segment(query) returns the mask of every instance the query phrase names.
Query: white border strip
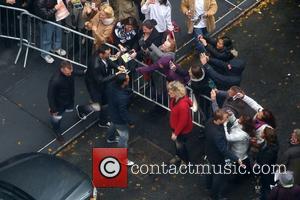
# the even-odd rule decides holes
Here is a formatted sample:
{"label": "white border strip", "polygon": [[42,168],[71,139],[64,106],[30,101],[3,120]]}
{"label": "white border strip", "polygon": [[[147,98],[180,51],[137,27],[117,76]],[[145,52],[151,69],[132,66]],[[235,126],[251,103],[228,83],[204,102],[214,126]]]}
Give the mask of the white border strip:
{"label": "white border strip", "polygon": [[240,10],[244,10],[240,8],[238,4],[238,6],[231,2],[227,0],[224,1],[233,6],[234,6],[234,7],[239,9]]}
{"label": "white border strip", "polygon": [[[66,133],[77,125],[81,122],[85,120],[82,119],[78,121],[66,130],[61,134],[62,136],[66,134]],[[43,147],[36,152],[40,152],[42,151],[46,148],[48,147],[57,140],[56,138],[54,139],[47,144]],[[94,113],[94,111],[91,112],[87,115],[87,117]]]}

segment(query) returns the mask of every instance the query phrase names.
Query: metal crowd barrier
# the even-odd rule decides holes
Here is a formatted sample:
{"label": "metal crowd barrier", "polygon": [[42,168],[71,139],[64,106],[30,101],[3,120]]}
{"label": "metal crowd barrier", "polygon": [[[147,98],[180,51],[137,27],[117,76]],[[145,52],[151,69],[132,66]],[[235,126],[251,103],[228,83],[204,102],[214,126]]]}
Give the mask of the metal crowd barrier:
{"label": "metal crowd barrier", "polygon": [[[149,80],[145,80],[144,76],[139,74],[138,74],[137,78],[134,78],[131,83],[131,88],[134,92],[136,94],[152,102],[169,111],[170,111],[169,104],[170,99],[168,94],[167,91],[167,83],[168,83],[167,79],[165,75],[158,71],[153,71],[155,72],[151,72],[151,77]],[[193,123],[197,126],[204,128],[204,124],[203,126],[202,121],[203,112],[202,112],[200,107],[199,106],[196,112],[192,111],[192,115]],[[196,101],[195,94],[194,96],[193,91],[190,87],[186,86],[188,96],[190,97],[193,102]],[[203,95],[201,98],[204,98],[209,100],[211,99]]]}
{"label": "metal crowd barrier", "polygon": [[8,39],[19,40],[20,40],[20,28],[19,17],[21,13],[26,12],[28,12],[26,10],[18,8],[8,6],[0,5],[0,37]]}
{"label": "metal crowd barrier", "polygon": [[[26,67],[28,56],[29,49],[33,49],[38,51],[42,53],[46,53],[54,57],[71,62],[71,63],[82,67],[87,68],[88,60],[92,52],[94,42],[94,38],[87,35],[64,26],[60,24],[45,20],[37,16],[30,13],[26,10],[9,6],[0,5],[0,37],[17,40],[19,40],[19,50],[15,60],[15,64],[17,63],[20,57],[22,50],[26,47],[24,62],[23,66]],[[63,57],[51,52],[48,52],[40,48],[40,25],[43,23],[51,24],[62,31],[63,42],[62,47],[67,53],[66,57]],[[107,45],[114,49],[119,50],[115,46],[108,44]]]}
{"label": "metal crowd barrier", "polygon": [[[7,13],[12,12],[14,17],[13,19],[12,30],[7,28],[5,33],[3,31],[1,22],[1,28],[0,37],[4,37],[10,39],[19,40],[19,50],[15,62],[16,64],[19,59],[24,46],[26,49],[23,67],[26,67],[29,49],[33,49],[38,51],[41,53],[46,53],[63,60],[68,61],[76,65],[87,68],[89,58],[93,48],[94,38],[87,35],[53,22],[41,19],[41,18],[30,13],[23,9],[21,9],[0,5],[1,11],[1,18],[2,16],[2,8]],[[145,82],[143,75],[138,74],[137,77],[132,80],[131,87],[134,93],[154,103],[167,110],[169,110],[169,97],[166,90],[167,81],[166,76],[158,71],[152,72],[152,78]],[[67,51],[66,58],[53,53],[47,52],[40,48],[39,35],[40,37],[39,25],[42,23],[48,23],[62,30],[63,34],[63,40],[62,48]],[[193,122],[196,125],[200,127],[204,127],[201,123],[201,113],[199,107],[197,112],[192,112]],[[193,101],[196,100],[191,88],[187,87],[188,94]],[[113,49],[120,51],[116,46],[106,43],[109,46]],[[6,17],[6,25],[9,26],[11,18]],[[145,64],[135,59],[136,62],[141,65],[146,66]],[[208,97],[202,97],[208,99]]]}
{"label": "metal crowd barrier", "polygon": [[[37,50],[37,51],[49,54],[54,57],[71,62],[71,63],[82,67],[87,68],[89,57],[91,56],[94,42],[94,38],[87,35],[64,26],[60,24],[45,20],[44,20],[37,16],[24,11],[20,16],[20,25],[26,19],[26,26],[22,26],[22,32],[20,40],[20,48],[16,60],[17,61],[20,55],[23,46],[26,46],[26,50],[24,62],[24,66],[25,68],[28,56],[28,50],[29,48]],[[50,24],[62,30],[62,48],[67,51],[66,57],[63,57],[51,52],[48,52],[40,48],[40,41],[37,39],[40,38],[40,27],[42,23]],[[110,47],[119,50],[114,45],[106,44]]]}

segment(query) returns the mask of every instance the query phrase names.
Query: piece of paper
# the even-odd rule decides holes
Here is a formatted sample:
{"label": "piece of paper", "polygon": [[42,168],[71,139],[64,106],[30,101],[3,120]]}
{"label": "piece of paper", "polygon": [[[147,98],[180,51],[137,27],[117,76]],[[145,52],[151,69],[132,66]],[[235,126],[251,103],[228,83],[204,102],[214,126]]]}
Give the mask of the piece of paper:
{"label": "piece of paper", "polygon": [[129,53],[126,53],[121,56],[121,57],[126,64],[128,62],[133,59],[131,58]]}
{"label": "piece of paper", "polygon": [[56,21],[60,21],[64,19],[70,15],[68,14],[70,14],[65,5],[62,1],[63,0],[57,0],[57,4],[59,4],[61,1],[63,5],[60,7],[61,8],[57,10],[55,14],[56,20]]}

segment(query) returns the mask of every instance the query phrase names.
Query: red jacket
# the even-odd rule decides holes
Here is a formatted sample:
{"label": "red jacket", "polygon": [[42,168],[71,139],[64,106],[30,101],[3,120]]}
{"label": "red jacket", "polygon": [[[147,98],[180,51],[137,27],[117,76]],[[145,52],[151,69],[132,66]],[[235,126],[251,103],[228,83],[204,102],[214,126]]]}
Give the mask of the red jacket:
{"label": "red jacket", "polygon": [[171,111],[170,116],[170,126],[176,136],[180,135],[181,134],[186,134],[191,132],[193,127],[191,110],[190,108],[192,105],[192,101],[186,96],[182,98],[177,102],[176,103],[174,98],[173,97],[170,101],[170,107]]}

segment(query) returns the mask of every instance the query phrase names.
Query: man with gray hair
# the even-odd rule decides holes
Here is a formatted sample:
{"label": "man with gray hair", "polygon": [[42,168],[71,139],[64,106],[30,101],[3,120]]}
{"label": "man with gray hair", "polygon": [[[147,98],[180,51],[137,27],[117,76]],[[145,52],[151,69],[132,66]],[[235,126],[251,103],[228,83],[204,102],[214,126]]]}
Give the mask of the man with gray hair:
{"label": "man with gray hair", "polygon": [[279,174],[278,178],[279,182],[277,186],[273,188],[268,197],[268,200],[296,200],[300,199],[300,187],[299,185],[295,185],[294,182],[293,172],[291,171],[286,171],[286,173],[283,173]]}
{"label": "man with gray hair", "polygon": [[300,185],[300,129],[294,129],[292,133],[291,134],[290,141],[290,145],[289,147],[283,154],[280,158],[279,161],[280,164],[284,164],[288,170],[290,170],[294,172],[295,184],[296,184]]}

